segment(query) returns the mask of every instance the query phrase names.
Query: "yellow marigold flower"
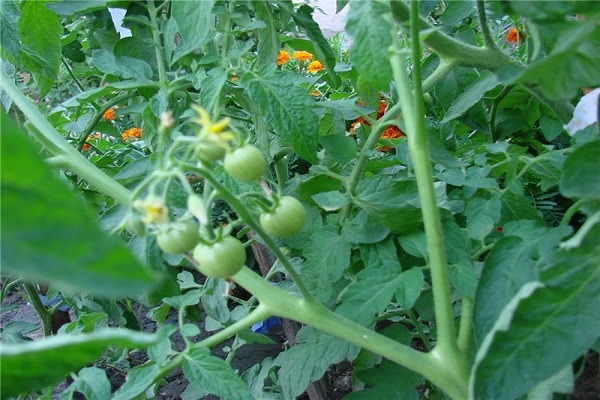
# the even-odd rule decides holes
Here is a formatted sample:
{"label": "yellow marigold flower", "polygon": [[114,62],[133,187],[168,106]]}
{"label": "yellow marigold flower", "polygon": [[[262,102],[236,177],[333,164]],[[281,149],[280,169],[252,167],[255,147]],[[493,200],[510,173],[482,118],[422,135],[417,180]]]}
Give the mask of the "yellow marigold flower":
{"label": "yellow marigold flower", "polygon": [[293,58],[302,62],[308,61],[308,60],[312,59],[313,55],[310,53],[306,51],[295,51],[292,56]]}
{"label": "yellow marigold flower", "polygon": [[111,121],[116,119],[116,115],[114,109],[112,107],[108,109],[103,113],[102,117],[104,120]]}
{"label": "yellow marigold flower", "polygon": [[286,63],[290,60],[290,56],[288,52],[284,50],[280,50],[277,56],[277,65],[280,66]]}
{"label": "yellow marigold flower", "polygon": [[136,127],[125,130],[121,135],[122,141],[127,141],[129,140],[134,141],[142,136],[142,133],[140,129]]}
{"label": "yellow marigold flower", "polygon": [[324,69],[324,66],[318,61],[312,61],[308,66],[307,68],[307,72],[310,73],[315,73]]}

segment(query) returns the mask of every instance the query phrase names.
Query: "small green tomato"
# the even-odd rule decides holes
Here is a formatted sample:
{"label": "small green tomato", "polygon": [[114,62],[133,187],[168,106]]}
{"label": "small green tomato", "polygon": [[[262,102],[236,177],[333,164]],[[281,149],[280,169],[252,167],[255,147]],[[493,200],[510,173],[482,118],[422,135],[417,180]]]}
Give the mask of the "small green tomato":
{"label": "small green tomato", "polygon": [[290,196],[282,196],[274,210],[261,214],[259,219],[262,227],[268,234],[280,237],[285,237],[290,236],[300,231],[303,227],[306,221],[306,212],[301,202],[295,198]]}
{"label": "small green tomato", "polygon": [[198,264],[197,268],[203,274],[208,277],[217,279],[220,278],[226,278],[234,275],[242,268],[246,261],[246,252],[242,243],[237,239],[231,236],[227,236],[214,243],[207,244],[201,243],[194,248],[193,255]]}
{"label": "small green tomato", "polygon": [[179,254],[191,251],[198,244],[200,236],[199,237],[198,226],[193,220],[187,220],[170,224],[166,229],[158,233],[156,240],[159,247],[167,254]]}
{"label": "small green tomato", "polygon": [[224,168],[232,177],[240,181],[247,182],[251,182],[260,178],[266,170],[266,163],[262,152],[256,147],[250,144],[246,144],[236,149],[226,155],[224,161]]}

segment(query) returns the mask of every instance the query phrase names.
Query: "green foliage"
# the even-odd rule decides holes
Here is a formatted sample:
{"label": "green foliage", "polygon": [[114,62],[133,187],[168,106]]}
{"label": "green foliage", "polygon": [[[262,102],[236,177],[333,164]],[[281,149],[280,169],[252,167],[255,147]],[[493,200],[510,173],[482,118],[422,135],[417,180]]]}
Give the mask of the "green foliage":
{"label": "green foliage", "polygon": [[[157,394],[166,376],[181,368],[189,383],[181,398],[198,398],[210,394],[233,399],[300,397],[312,381],[326,378],[332,364],[351,362],[352,390],[347,399],[380,398],[416,399],[423,387],[431,398],[519,399],[573,390],[572,363],[598,341],[600,204],[598,125],[593,123],[570,137],[564,130],[583,89],[600,86],[598,44],[600,7],[589,2],[336,1],[337,11],[347,8],[346,33],[328,40],[312,16],[320,10],[286,1],[94,1],[0,2],[1,97],[5,112],[24,125],[26,132],[2,115],[2,263],[6,281],[0,296],[23,285],[47,335],[52,308],[39,303],[35,284],[50,283],[48,299],[59,294],[76,319],[62,327],[56,337],[28,341],[35,324],[13,321],[2,330],[2,398],[51,390],[69,372],[74,380],[59,396],[68,399],[77,391],[91,398],[131,399]],[[249,329],[275,315],[302,323],[296,332],[285,331],[288,347],[239,374],[230,367],[240,347],[272,340]],[[285,237],[270,236],[258,220],[282,196],[298,197],[307,220],[300,231]],[[236,241],[240,262],[233,271],[224,271],[222,259],[206,277],[206,261],[192,251],[225,238]],[[242,164],[234,174],[226,160],[251,143],[261,177]],[[193,218],[186,246],[165,246],[162,233]],[[107,6],[120,8],[132,36],[120,37]],[[126,374],[125,383],[112,393],[105,365],[115,365]],[[145,362],[122,364],[128,352],[144,350]],[[152,336],[128,329],[146,329],[146,317],[161,330]],[[216,346],[228,354],[223,362],[208,349]]]}

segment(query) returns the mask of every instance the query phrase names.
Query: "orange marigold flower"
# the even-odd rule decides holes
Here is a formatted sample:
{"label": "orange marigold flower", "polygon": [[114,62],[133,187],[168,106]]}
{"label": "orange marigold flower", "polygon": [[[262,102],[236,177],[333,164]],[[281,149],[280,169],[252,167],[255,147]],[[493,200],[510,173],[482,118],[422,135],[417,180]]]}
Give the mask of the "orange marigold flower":
{"label": "orange marigold flower", "polygon": [[93,133],[95,134],[88,135],[88,136],[85,141],[86,143],[84,143],[81,148],[82,151],[86,151],[90,149],[90,145],[88,144],[87,143],[88,142],[93,139],[97,139],[101,137],[101,134],[98,132]]}
{"label": "orange marigold flower", "polygon": [[280,50],[277,56],[277,65],[280,66],[286,63],[290,60],[290,56],[288,52],[284,50]]}
{"label": "orange marigold flower", "polygon": [[111,121],[116,119],[116,115],[114,110],[115,109],[111,107],[104,112],[102,117],[104,120]]}
{"label": "orange marigold flower", "polygon": [[[398,127],[394,126],[388,126],[383,132],[380,137],[380,138],[385,139],[394,139],[399,138],[405,136],[404,134]],[[387,152],[391,150],[388,146],[382,146],[381,145],[380,150],[384,152]]]}
{"label": "orange marigold flower", "polygon": [[511,44],[517,44],[519,41],[519,34],[518,30],[514,27],[511,27],[508,32],[506,36],[506,41]]}
{"label": "orange marigold flower", "polygon": [[142,133],[140,129],[136,127],[125,130],[121,135],[122,141],[127,141],[129,140],[134,141],[142,136]]}
{"label": "orange marigold flower", "polygon": [[310,53],[306,51],[295,51],[292,56],[295,59],[304,62],[309,60],[312,59],[313,55]]}
{"label": "orange marigold flower", "polygon": [[307,72],[310,73],[315,73],[324,69],[324,66],[318,61],[312,61],[308,66],[307,68]]}

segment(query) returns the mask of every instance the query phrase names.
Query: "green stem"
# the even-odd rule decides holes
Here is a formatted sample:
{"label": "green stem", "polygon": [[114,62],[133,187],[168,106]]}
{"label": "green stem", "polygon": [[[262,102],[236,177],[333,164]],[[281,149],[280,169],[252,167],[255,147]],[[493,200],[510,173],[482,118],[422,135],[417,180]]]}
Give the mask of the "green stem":
{"label": "green stem", "polygon": [[[72,69],[64,57],[61,57],[61,61],[67,72],[72,79],[73,80],[80,91],[82,92],[86,91],[84,87],[75,75]],[[90,104],[96,109],[100,108],[99,107],[94,101],[90,101]]]}
{"label": "green stem", "polygon": [[42,303],[39,297],[38,291],[32,283],[28,282],[23,284],[26,291],[30,302],[34,308],[40,319],[43,333],[44,337],[50,336],[52,332],[52,328],[51,319],[52,317],[50,313]]}
{"label": "green stem", "polygon": [[476,3],[477,13],[481,32],[482,32],[485,47],[490,48],[494,48],[498,51],[500,51],[497,46],[490,32],[487,19],[485,8],[485,4],[484,0],[477,0]]}
{"label": "green stem", "polygon": [[513,86],[511,85],[506,85],[502,90],[494,99],[490,110],[489,125],[490,134],[492,143],[499,139],[496,137],[496,128],[495,121],[497,110],[499,104],[506,96],[509,93]]}
{"label": "green stem", "polygon": [[166,71],[164,56],[164,49],[161,38],[160,33],[160,29],[157,18],[158,12],[156,8],[153,0],[147,0],[149,14],[151,23],[151,27],[158,70],[159,80],[162,85],[166,85],[168,81]]}
{"label": "green stem", "polygon": [[560,226],[565,226],[569,224],[570,221],[573,217],[586,202],[586,199],[580,199],[570,206],[565,212],[560,222]]}
{"label": "green stem", "polygon": [[422,88],[423,92],[427,92],[434,88],[450,71],[455,67],[457,63],[457,59],[441,59],[439,64],[435,70],[423,81]]}
{"label": "green stem", "polygon": [[459,350],[466,355],[471,345],[472,333],[473,302],[472,299],[465,297],[462,299],[461,310],[461,314],[457,341]]}
{"label": "green stem", "polygon": [[417,372],[457,400],[466,398],[467,388],[466,381],[451,368],[446,368],[448,360],[440,359],[438,354],[420,352],[408,346],[404,345],[341,316],[328,309],[319,303],[306,301],[270,284],[248,268],[244,268],[231,278],[258,298],[261,305],[269,314],[291,319],[316,328],[380,355],[398,364]]}
{"label": "green stem", "polygon": [[450,287],[443,239],[443,235],[433,183],[433,174],[428,152],[427,139],[424,122],[424,109],[420,81],[420,47],[418,29],[418,25],[414,24],[412,35],[413,60],[418,60],[413,63],[414,97],[410,87],[404,58],[397,38],[394,38],[395,51],[391,57],[392,68],[397,85],[399,98],[407,131],[408,144],[417,182],[427,243],[435,307],[436,322],[438,329],[438,347],[449,349],[456,353],[456,337],[450,293]]}
{"label": "green stem", "polygon": [[130,191],[103,172],[94,165],[67,142],[41,114],[39,111],[14,84],[6,75],[5,71],[0,68],[0,86],[13,101],[18,106],[34,128],[32,134],[54,155],[63,157],[65,164],[69,165],[71,170],[102,192],[112,197],[118,202],[124,205],[129,206],[131,195]]}
{"label": "green stem", "polygon": [[423,330],[421,322],[419,321],[414,312],[412,309],[408,309],[406,313],[411,321],[412,325],[416,328],[417,334],[422,341],[426,348],[428,352],[432,352],[432,347],[428,337],[427,336]]}

